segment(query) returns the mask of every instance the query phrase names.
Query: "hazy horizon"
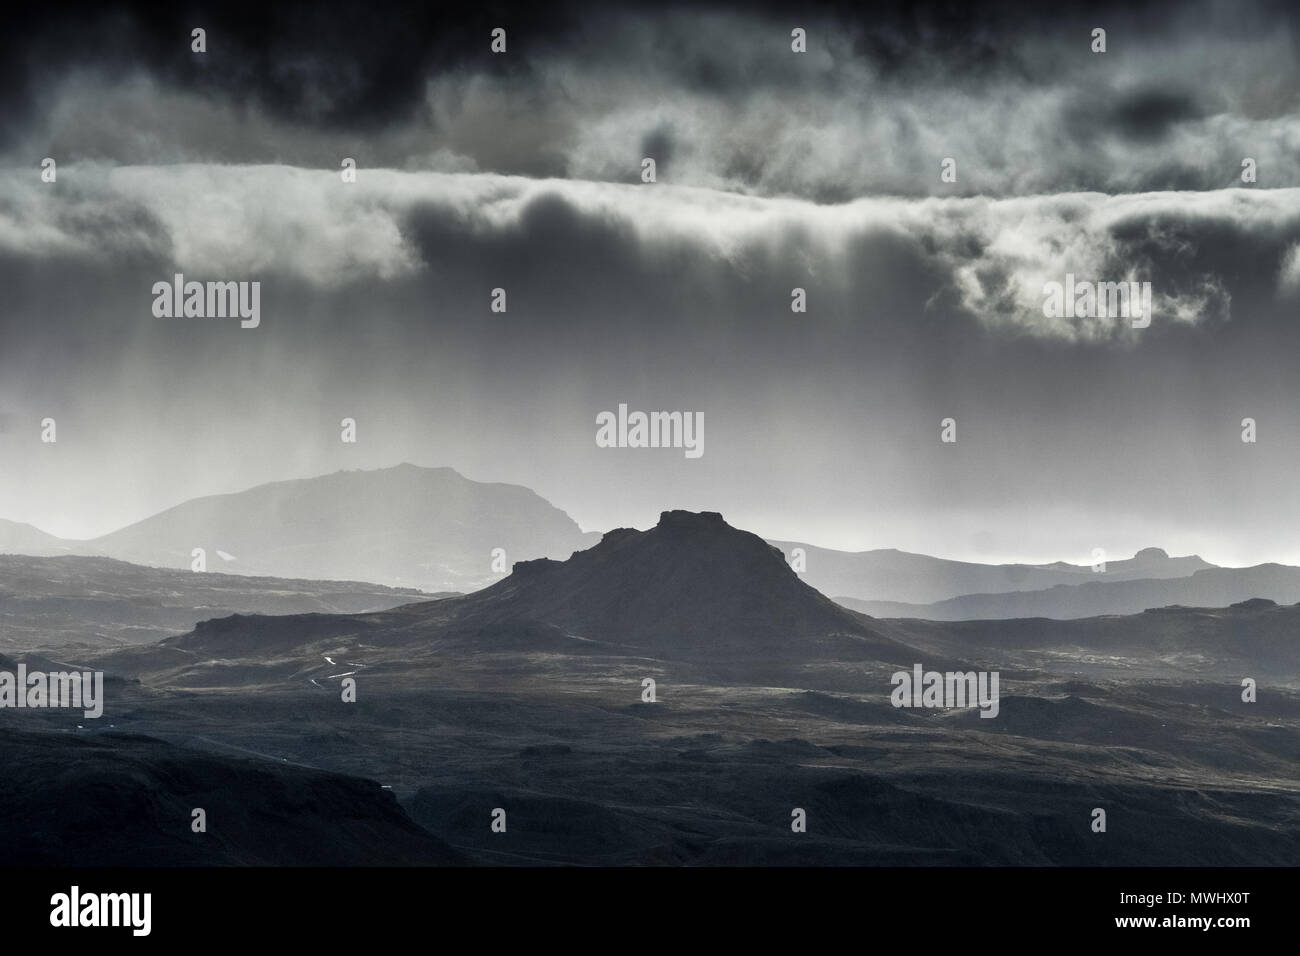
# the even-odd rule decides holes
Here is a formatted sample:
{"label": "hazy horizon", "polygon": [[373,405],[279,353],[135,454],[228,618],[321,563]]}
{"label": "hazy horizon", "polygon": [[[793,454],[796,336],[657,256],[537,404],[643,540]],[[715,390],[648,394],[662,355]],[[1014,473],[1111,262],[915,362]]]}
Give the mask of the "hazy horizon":
{"label": "hazy horizon", "polygon": [[[795,542],[848,553],[881,550],[895,550],[951,560],[988,564],[1021,564],[1044,565],[1063,562],[1087,567],[1092,561],[1091,555],[1068,555],[1030,559],[997,556],[975,550],[971,556],[957,556],[917,550],[893,545],[875,545],[867,547],[843,547],[804,537],[768,533],[761,529],[737,522],[723,511],[723,518],[734,527],[754,533],[768,540]],[[270,483],[305,480],[323,477],[343,471],[372,471],[389,469],[406,464],[428,469],[449,468],[472,481],[529,487],[519,482],[500,478],[482,478],[467,474],[451,465],[401,461],[370,468],[339,469],[317,475],[302,475],[211,493],[216,496],[237,494]],[[561,503],[541,494],[540,496],[573,518],[582,532],[603,534],[615,528],[633,528],[644,531],[656,525],[662,512],[677,510],[718,510],[714,509],[684,509],[666,505],[643,519],[621,522],[602,527],[586,527]],[[159,507],[126,522],[93,534],[81,536],[61,535],[47,527],[27,522],[38,529],[67,541],[87,542],[168,510],[200,496],[182,498]],[[1172,557],[1197,556],[1222,567],[1245,567],[1249,565],[1233,565],[1215,561],[1203,554],[1175,552],[1157,542],[1143,546],[1163,549]],[[1108,556],[1111,561],[1131,558],[1142,546],[1128,553],[1110,552]],[[18,521],[1,514],[0,519]]]}

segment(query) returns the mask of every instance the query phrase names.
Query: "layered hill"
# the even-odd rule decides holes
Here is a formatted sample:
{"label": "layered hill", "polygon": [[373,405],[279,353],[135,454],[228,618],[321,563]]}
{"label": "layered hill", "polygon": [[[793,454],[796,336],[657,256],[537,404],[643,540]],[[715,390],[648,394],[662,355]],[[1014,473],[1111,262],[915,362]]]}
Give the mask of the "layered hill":
{"label": "layered hill", "polygon": [[1268,599],[1248,599],[1226,607],[1161,607],[1130,615],[1111,615],[1062,621],[1028,618],[1011,620],[938,622],[908,619],[887,622],[904,641],[939,655],[955,651],[1016,666],[1095,677],[1157,679],[1204,679],[1224,682],[1229,689],[1244,677],[1300,688],[1300,605],[1280,605]]}
{"label": "layered hill", "polygon": [[360,613],[427,599],[434,595],[412,589],[396,589],[368,583],[340,581],[316,581],[153,568],[107,558],[75,556],[43,557],[0,554],[0,650],[19,651],[80,645],[96,648],[148,643],[192,629],[201,620],[234,613],[290,614],[295,613]]}

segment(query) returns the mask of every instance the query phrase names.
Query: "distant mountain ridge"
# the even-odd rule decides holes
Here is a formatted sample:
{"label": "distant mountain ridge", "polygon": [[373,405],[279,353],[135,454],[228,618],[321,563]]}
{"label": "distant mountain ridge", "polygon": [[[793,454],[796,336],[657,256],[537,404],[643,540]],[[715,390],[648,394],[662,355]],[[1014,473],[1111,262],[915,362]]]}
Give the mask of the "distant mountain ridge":
{"label": "distant mountain ridge", "polygon": [[[602,541],[600,533],[584,532],[567,514],[524,486],[472,481],[452,469],[406,465],[269,483],[239,492],[193,499],[99,538],[83,541],[60,539],[29,525],[0,520],[0,554],[104,556],[156,568],[190,569],[195,548],[204,548],[208,572],[325,581],[351,580],[436,593],[476,591],[502,580],[513,565],[542,558],[563,560]],[[1109,560],[1099,575],[1090,565],[1068,563],[983,565],[890,549],[844,552],[792,541],[768,540],[788,560],[802,548],[801,581],[851,609],[877,617],[915,616],[934,619],[1040,616],[1063,618],[1138,611],[1168,603],[1211,605],[1258,596],[1291,601],[1290,573],[1220,569],[1196,555],[1172,557],[1160,548],[1144,548],[1128,559]],[[1189,590],[1159,586],[1160,581],[1183,580],[1212,569],[1226,572]],[[1152,581],[1151,587],[1098,590],[1094,585]],[[1036,597],[998,598],[1021,593]]]}
{"label": "distant mountain ridge", "polygon": [[1048,618],[1062,620],[1110,615],[1134,615],[1150,609],[1174,606],[1222,608],[1257,597],[1288,605],[1300,602],[1300,568],[1277,564],[1265,564],[1247,568],[1207,568],[1183,578],[1160,579],[1110,580],[1108,571],[1078,585],[1058,585],[1044,590],[986,594],[970,594],[930,604],[858,600],[848,597],[836,597],[840,604],[876,617],[943,621]]}
{"label": "distant mountain ridge", "polygon": [[1104,573],[1094,572],[1091,566],[1056,562],[1045,565],[1015,564],[989,565],[945,559],[891,549],[850,552],[835,551],[797,542],[769,541],[789,557],[795,548],[803,548],[807,567],[802,574],[804,580],[825,594],[858,600],[928,604],[965,595],[1039,590],[1063,584],[1078,584],[1102,578],[1109,581],[1143,579],[1181,578],[1216,566],[1196,556],[1171,557],[1161,548],[1145,548],[1129,559],[1107,560]]}
{"label": "distant mountain ridge", "polygon": [[1283,604],[1265,599],[1252,598],[1219,607],[1176,605],[1150,608],[1139,613],[1059,620],[1036,618],[942,621],[911,618],[886,622],[903,641],[940,653],[960,649],[963,653],[1002,661],[1005,665],[1067,670],[1084,677],[1115,677],[1167,679],[1188,678],[1240,681],[1243,676],[1300,687],[1300,604]]}
{"label": "distant mountain ridge", "polygon": [[[547,556],[563,558],[600,538],[583,532],[569,516],[524,486],[471,481],[450,468],[428,468],[406,464],[369,471],[342,471],[320,477],[268,483],[240,492],[192,499],[112,533],[86,541],[45,540],[20,531],[28,525],[2,529],[18,546],[30,541],[40,554],[69,553],[106,556],[148,566],[190,569],[194,548],[204,548],[208,570],[303,579],[364,581],[428,591],[473,590],[500,579],[514,561]],[[494,549],[502,549],[501,571],[493,571]]]}

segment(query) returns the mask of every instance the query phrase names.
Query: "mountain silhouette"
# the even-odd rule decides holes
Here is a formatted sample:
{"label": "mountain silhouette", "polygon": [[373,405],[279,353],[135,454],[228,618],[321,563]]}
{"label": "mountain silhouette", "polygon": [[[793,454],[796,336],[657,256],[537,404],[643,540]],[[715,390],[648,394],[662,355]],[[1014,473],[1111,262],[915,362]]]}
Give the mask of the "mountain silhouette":
{"label": "mountain silhouette", "polygon": [[826,641],[836,634],[852,640],[835,640],[840,646],[866,645],[885,636],[870,620],[844,609],[798,578],[779,551],[754,534],[733,528],[716,512],[666,511],[649,531],[619,528],[606,534],[598,545],[563,562],[540,560],[517,563],[510,578],[453,603],[462,620],[486,623],[503,614],[549,622],[583,638],[681,650],[753,650],[797,654],[807,650],[807,641]]}

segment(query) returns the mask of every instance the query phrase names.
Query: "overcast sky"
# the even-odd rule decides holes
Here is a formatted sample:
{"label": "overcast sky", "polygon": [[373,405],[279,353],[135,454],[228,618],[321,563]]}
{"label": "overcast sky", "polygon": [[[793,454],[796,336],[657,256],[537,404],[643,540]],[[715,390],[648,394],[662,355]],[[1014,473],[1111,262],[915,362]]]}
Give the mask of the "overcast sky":
{"label": "overcast sky", "polygon": [[[71,538],[102,534],[188,498],[348,468],[448,464],[471,478],[527,484],[591,530],[650,525],[666,508],[721,510],[731,523],[765,535],[848,549],[892,547],[972,560],[1087,560],[1096,546],[1119,558],[1151,544],[1225,564],[1300,559],[1300,21],[1288,5],[1232,3],[1020,13],[916,8],[864,17],[830,6],[527,8],[461,12],[422,4],[386,17],[371,3],[337,11],[262,4],[144,16],[119,7],[60,21],[20,12],[0,47],[0,513]],[[261,282],[261,326],[242,330],[237,319],[155,318],[152,286],[179,271],[188,279]],[[596,447],[596,415],[618,407],[704,413],[704,453]],[[1154,316],[1148,329],[1121,318],[1047,318],[1042,288],[1070,274],[1093,281],[1150,281]],[[341,418],[357,419],[357,444],[339,441]],[[207,54],[190,52],[191,28],[207,29]],[[491,54],[489,32],[506,28],[507,53]],[[792,288],[807,289],[807,313],[791,313]],[[57,444],[39,441],[44,417],[57,420]],[[790,51],[792,28],[807,30],[807,54]],[[957,420],[956,444],[939,442],[944,417]],[[641,183],[642,158],[656,159],[657,183]],[[1258,421],[1258,442],[1240,441],[1244,417]],[[57,160],[57,182],[41,182],[42,158]],[[1092,28],[1106,28],[1107,52],[1092,53]],[[355,184],[338,175],[344,156],[359,164]],[[507,313],[489,310],[496,287],[507,290]],[[1256,160],[1257,183],[1242,182],[1242,158]],[[955,159],[957,182],[941,181],[943,159]]]}

